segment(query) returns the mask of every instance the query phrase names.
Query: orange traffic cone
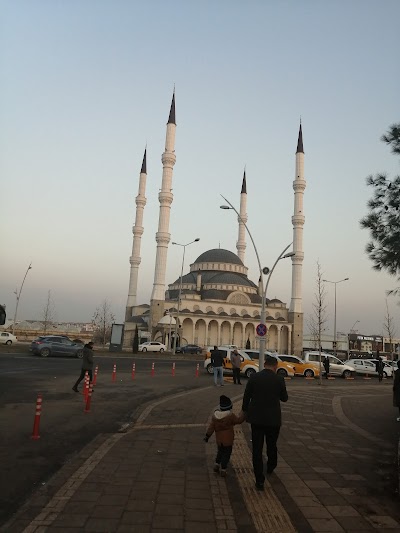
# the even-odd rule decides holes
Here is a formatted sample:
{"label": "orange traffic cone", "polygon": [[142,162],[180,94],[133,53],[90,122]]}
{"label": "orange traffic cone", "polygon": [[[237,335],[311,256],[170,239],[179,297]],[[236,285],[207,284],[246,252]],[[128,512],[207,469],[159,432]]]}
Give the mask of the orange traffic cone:
{"label": "orange traffic cone", "polygon": [[40,425],[40,421],[42,402],[42,394],[39,393],[37,397],[35,414],[34,421],[33,430],[32,432],[31,439],[36,440],[40,439],[39,430]]}

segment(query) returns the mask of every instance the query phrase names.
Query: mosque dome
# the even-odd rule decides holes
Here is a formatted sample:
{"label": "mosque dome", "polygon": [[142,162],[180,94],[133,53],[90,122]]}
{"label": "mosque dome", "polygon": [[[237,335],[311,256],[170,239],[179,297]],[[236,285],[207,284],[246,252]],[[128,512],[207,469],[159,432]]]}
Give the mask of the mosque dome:
{"label": "mosque dome", "polygon": [[232,264],[243,265],[243,264],[239,257],[231,251],[219,248],[215,249],[209,250],[203,253],[196,259],[195,264],[202,263],[228,263]]}

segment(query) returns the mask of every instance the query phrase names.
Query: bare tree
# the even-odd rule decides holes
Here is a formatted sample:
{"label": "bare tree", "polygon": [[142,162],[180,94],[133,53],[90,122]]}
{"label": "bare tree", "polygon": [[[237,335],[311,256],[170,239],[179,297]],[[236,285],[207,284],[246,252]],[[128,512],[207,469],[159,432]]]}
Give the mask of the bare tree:
{"label": "bare tree", "polygon": [[100,341],[104,345],[110,340],[111,336],[111,328],[115,318],[111,310],[111,306],[109,302],[105,299],[96,309],[92,319],[92,323],[95,329],[94,337],[96,341]]}
{"label": "bare tree", "polygon": [[313,309],[313,313],[311,319],[310,319],[313,325],[313,331],[315,332],[319,354],[319,383],[322,384],[322,374],[321,355],[322,345],[321,339],[324,326],[327,320],[325,298],[326,300],[326,293],[323,281],[323,273],[318,259],[317,264],[316,291],[314,295],[314,301],[312,305]]}
{"label": "bare tree", "polygon": [[[389,313],[388,302],[386,298],[386,313],[384,317],[383,328],[383,330],[385,334],[385,336],[389,338],[390,350],[392,358],[393,360],[393,339],[396,333],[396,329],[394,324],[394,320],[393,316]],[[384,344],[383,347],[384,349]]]}
{"label": "bare tree", "polygon": [[307,318],[307,324],[308,330],[310,334],[311,340],[310,338],[311,348],[315,350],[318,349],[319,345],[318,338],[318,326],[317,321],[313,313]]}
{"label": "bare tree", "polygon": [[51,296],[51,290],[48,291],[47,299],[42,311],[41,320],[43,324],[43,330],[44,334],[46,334],[48,329],[53,323],[55,319],[55,306]]}

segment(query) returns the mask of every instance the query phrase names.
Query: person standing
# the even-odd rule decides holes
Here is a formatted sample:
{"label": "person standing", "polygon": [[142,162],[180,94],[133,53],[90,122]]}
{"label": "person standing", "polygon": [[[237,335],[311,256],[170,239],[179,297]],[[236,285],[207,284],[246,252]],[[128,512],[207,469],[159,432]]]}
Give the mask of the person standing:
{"label": "person standing", "polygon": [[246,416],[246,420],[251,424],[253,467],[256,483],[256,490],[263,491],[265,478],[263,460],[263,448],[265,439],[267,450],[267,474],[271,474],[277,465],[278,453],[277,444],[282,420],[280,402],[287,402],[288,396],[284,379],[276,373],[278,362],[276,358],[267,355],[264,365],[264,369],[251,377],[247,383],[243,398],[242,409]]}
{"label": "person standing", "polygon": [[215,431],[217,451],[214,468],[214,473],[220,473],[221,477],[225,477],[230,458],[232,451],[234,440],[234,425],[243,423],[245,414],[241,413],[237,416],[232,411],[233,406],[230,398],[224,395],[221,395],[219,409],[215,410],[213,414],[212,419],[207,429],[204,439],[206,443]]}
{"label": "person standing", "polygon": [[328,356],[325,356],[323,364],[325,371],[325,376],[327,380],[329,377],[330,365],[330,361]]}
{"label": "person standing", "polygon": [[396,420],[400,423],[400,360],[398,360],[397,363],[397,369],[394,374],[393,389],[393,405],[399,409],[399,415]]}
{"label": "person standing", "polygon": [[214,375],[214,380],[215,386],[224,386],[223,381],[223,367],[224,361],[223,356],[220,350],[215,345],[214,348],[211,352],[211,363],[213,367]]}
{"label": "person standing", "polygon": [[81,371],[80,375],[78,379],[72,388],[75,392],[79,392],[78,387],[79,383],[83,380],[87,371],[91,382],[92,381],[93,359],[93,349],[94,343],[90,342],[85,344],[83,350],[83,357]]}
{"label": "person standing", "polygon": [[234,349],[230,357],[232,366],[233,376],[233,380],[234,384],[238,384],[241,385],[240,377],[240,373],[242,361],[242,359],[238,351],[239,350]]}

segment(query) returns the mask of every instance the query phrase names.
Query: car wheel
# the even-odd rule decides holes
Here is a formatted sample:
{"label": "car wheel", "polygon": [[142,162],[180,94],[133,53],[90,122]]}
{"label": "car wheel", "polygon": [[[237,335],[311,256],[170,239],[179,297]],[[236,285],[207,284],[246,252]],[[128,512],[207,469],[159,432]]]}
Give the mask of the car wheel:
{"label": "car wheel", "polygon": [[277,374],[283,376],[283,377],[287,377],[288,375],[287,371],[283,368],[280,368],[277,370]]}
{"label": "car wheel", "polygon": [[249,378],[255,374],[257,372],[254,369],[250,368],[245,371],[245,375],[248,379]]}
{"label": "car wheel", "polygon": [[306,369],[304,373],[304,376],[307,377],[314,377],[314,371],[310,369]]}
{"label": "car wheel", "polygon": [[213,368],[212,364],[208,364],[206,368],[208,373],[209,374],[213,374],[214,369]]}
{"label": "car wheel", "polygon": [[142,352],[147,352],[147,348],[143,347],[142,350]]}
{"label": "car wheel", "polygon": [[44,348],[40,351],[40,355],[43,357],[48,357],[50,354],[50,349],[48,348]]}
{"label": "car wheel", "polygon": [[342,375],[343,378],[347,378],[351,377],[351,371],[349,370],[345,370]]}
{"label": "car wheel", "polygon": [[164,349],[162,348],[160,348],[160,353],[164,352]]}
{"label": "car wheel", "polygon": [[7,340],[5,344],[7,345],[11,345],[12,344],[12,340]]}
{"label": "car wheel", "polygon": [[78,359],[82,359],[83,357],[83,350],[80,350],[76,352],[76,356]]}

